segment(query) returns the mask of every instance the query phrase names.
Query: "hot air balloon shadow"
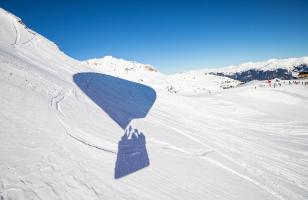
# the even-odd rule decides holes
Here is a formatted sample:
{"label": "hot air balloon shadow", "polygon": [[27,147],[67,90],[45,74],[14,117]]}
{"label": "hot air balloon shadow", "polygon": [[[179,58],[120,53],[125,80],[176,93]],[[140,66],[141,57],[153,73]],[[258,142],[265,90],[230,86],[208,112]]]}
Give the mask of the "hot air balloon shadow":
{"label": "hot air balloon shadow", "polygon": [[93,72],[86,72],[82,73],[78,73],[73,76],[73,80],[80,89],[122,128],[125,132],[118,144],[117,160],[116,161],[114,178],[117,179],[142,169],[150,164],[146,147],[146,140],[144,134],[136,129],[133,129],[129,124],[133,119],[144,118],[150,110],[156,99],[156,93],[154,89],[148,86],[134,82],[112,76]]}

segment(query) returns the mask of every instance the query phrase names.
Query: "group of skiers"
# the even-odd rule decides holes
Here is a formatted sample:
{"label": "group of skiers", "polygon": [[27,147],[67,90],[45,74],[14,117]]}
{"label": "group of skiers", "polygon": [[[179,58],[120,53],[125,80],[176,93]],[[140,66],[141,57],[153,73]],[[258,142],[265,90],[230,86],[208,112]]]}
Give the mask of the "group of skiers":
{"label": "group of skiers", "polygon": [[[272,88],[273,86],[273,88],[280,87],[283,85],[299,85],[308,86],[308,79],[298,80],[283,80],[275,79],[273,80],[268,80],[267,79],[266,84],[260,85],[258,86],[264,87],[268,86],[268,87]],[[256,90],[257,86],[254,87]]]}
{"label": "group of skiers", "polygon": [[271,87],[273,86],[273,88],[275,88],[279,86],[280,87],[283,85],[279,82],[281,81],[277,79],[275,79],[273,84],[272,85],[272,80],[268,80],[267,82],[270,88]]}
{"label": "group of skiers", "polygon": [[297,85],[301,85],[299,84],[304,85],[308,85],[308,80],[294,80],[291,82],[292,81],[288,81],[289,86],[290,85],[294,84]]}

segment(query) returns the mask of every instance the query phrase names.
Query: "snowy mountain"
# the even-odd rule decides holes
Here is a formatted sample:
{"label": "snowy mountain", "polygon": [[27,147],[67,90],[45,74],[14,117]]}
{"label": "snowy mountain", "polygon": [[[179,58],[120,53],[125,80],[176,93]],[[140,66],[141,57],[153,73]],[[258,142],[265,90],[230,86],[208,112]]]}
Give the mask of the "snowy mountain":
{"label": "snowy mountain", "polygon": [[218,76],[205,73],[200,73],[197,71],[192,71],[188,72],[169,75],[163,74],[156,69],[152,66],[143,64],[133,61],[128,61],[121,59],[115,58],[111,56],[107,56],[100,59],[93,59],[82,62],[85,66],[90,68],[104,73],[110,75],[145,84],[149,84],[157,89],[163,90],[172,93],[176,94],[189,95],[197,95],[220,91],[224,89],[235,87],[241,83],[241,82],[225,77]]}
{"label": "snowy mountain", "polygon": [[303,57],[299,58],[277,59],[271,59],[267,61],[252,63],[254,62],[245,63],[238,66],[229,66],[229,67],[206,70],[211,72],[211,74],[228,77],[239,81],[246,82],[253,80],[268,80],[276,78],[283,79],[295,79],[298,77],[298,73],[302,71],[308,71],[308,57]]}
{"label": "snowy mountain", "polygon": [[91,59],[83,62],[91,68],[94,69],[102,71],[107,74],[115,76],[120,77],[134,81],[141,82],[146,82],[160,78],[162,78],[163,74],[162,74],[156,69],[152,66],[151,65],[143,64],[133,61],[127,61],[122,59],[118,59],[111,56],[105,56],[105,57],[98,59]]}
{"label": "snowy mountain", "polygon": [[190,72],[172,75],[163,75],[150,66],[108,57],[100,59],[81,62],[67,56],[52,42],[26,27],[19,18],[0,8],[0,186],[0,200],[17,199],[162,199],[200,199],[216,200],[223,199],[238,200],[245,199],[284,200],[289,199],[306,200],[308,195],[308,151],[307,146],[308,120],[308,82],[281,82],[279,87],[270,87],[262,81],[257,81],[227,90],[223,87],[236,86],[239,82],[226,78],[198,72]]}

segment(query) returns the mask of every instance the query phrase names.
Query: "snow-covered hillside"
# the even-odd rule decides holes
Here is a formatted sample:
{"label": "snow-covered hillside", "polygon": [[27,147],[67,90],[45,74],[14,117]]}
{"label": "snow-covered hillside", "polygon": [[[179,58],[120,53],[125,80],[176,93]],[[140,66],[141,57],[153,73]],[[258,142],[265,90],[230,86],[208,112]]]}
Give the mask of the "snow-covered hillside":
{"label": "snow-covered hillside", "polygon": [[258,62],[252,62],[244,63],[238,66],[230,66],[223,68],[219,68],[212,70],[210,71],[217,72],[233,73],[247,71],[252,69],[266,71],[274,71],[278,69],[285,69],[291,71],[293,71],[295,67],[302,65],[308,65],[308,57],[302,57],[300,58],[277,59],[271,59],[266,61]]}
{"label": "snow-covered hillside", "polygon": [[157,79],[161,78],[164,76],[159,71],[152,66],[150,65],[143,64],[133,61],[127,61],[122,59],[118,59],[111,56],[105,56],[105,57],[98,59],[91,59],[83,62],[91,68],[97,70],[102,71],[107,74],[119,77],[138,82],[148,82]]}
{"label": "snow-covered hillside", "polygon": [[157,89],[166,91],[171,93],[183,95],[197,95],[221,91],[224,89],[231,88],[235,87],[241,83],[241,82],[225,77],[218,76],[205,73],[200,73],[197,71],[193,71],[180,73],[169,75],[163,74],[161,73],[151,65],[140,64],[140,63],[133,61],[128,61],[121,59],[116,58],[109,56],[99,59],[92,59],[87,61],[81,62],[86,66],[99,72],[133,81],[137,82],[151,85]]}
{"label": "snow-covered hillside", "polygon": [[198,71],[192,71],[188,72],[178,73],[176,74],[163,77],[165,78],[157,79],[151,83],[158,89],[166,90],[171,93],[179,94],[184,95],[197,95],[208,94],[217,92],[221,92],[224,88],[225,89],[233,88],[241,84],[241,82],[225,77],[218,76],[206,73],[201,73]]}
{"label": "snow-covered hillside", "polygon": [[202,70],[203,71],[210,72],[211,74],[223,76],[238,80],[244,82],[255,80],[267,80],[276,78],[285,79],[293,79],[298,77],[298,73],[304,71],[308,71],[308,57],[303,57],[299,58],[277,59],[271,59],[267,61],[259,62],[250,62],[242,64],[238,66],[231,66],[223,68],[212,69]]}
{"label": "snow-covered hillside", "polygon": [[[226,90],[221,89],[222,85],[236,85],[239,83],[228,78],[192,72],[173,75],[165,75],[152,71],[152,67],[127,61],[122,61],[109,57],[100,59],[96,66],[96,61],[80,62],[69,57],[59,50],[56,45],[37,33],[26,28],[18,18],[0,8],[0,199],[156,199],[206,199],[210,200],[227,199],[241,200],[254,199],[306,200],[308,195],[308,115],[308,85],[303,83],[285,84],[275,88],[263,86],[265,82],[253,82]],[[199,95],[184,95],[167,92],[166,86],[171,84],[182,89],[183,94],[190,93]],[[205,90],[212,90],[217,92],[193,92],[200,83]],[[127,72],[126,67],[132,65],[135,69]],[[143,84],[137,81],[144,76]]]}

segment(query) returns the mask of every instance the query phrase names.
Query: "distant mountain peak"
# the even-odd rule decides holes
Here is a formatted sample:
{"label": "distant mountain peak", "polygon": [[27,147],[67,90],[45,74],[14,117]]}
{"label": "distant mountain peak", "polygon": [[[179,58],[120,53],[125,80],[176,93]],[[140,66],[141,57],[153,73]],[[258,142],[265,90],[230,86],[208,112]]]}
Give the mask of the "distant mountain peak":
{"label": "distant mountain peak", "polygon": [[116,58],[112,56],[108,55],[101,58],[96,58],[83,61],[84,64],[90,68],[97,70],[110,75],[116,76],[135,81],[140,82],[145,82],[153,80],[159,77],[163,76],[156,68],[151,65],[147,64],[143,64],[135,61],[130,61],[119,58]]}
{"label": "distant mountain peak", "polygon": [[253,69],[266,71],[280,69],[292,70],[295,67],[301,65],[308,65],[308,57],[299,57],[297,58],[286,58],[282,59],[272,58],[268,60],[264,61],[253,62],[249,62],[243,63],[239,65],[233,65],[226,67],[211,69],[207,70],[209,71],[214,72],[226,72],[233,73],[245,71]]}
{"label": "distant mountain peak", "polygon": [[108,55],[109,56],[105,56],[102,58],[88,59],[90,60],[85,61],[87,64],[97,66],[101,66],[108,65],[119,68],[124,68],[124,70],[141,69],[147,71],[154,72],[158,72],[158,70],[154,67],[153,66],[148,64],[144,64],[134,61],[130,61],[119,58],[116,58],[112,56]]}
{"label": "distant mountain peak", "polygon": [[298,73],[302,71],[308,71],[308,57],[301,57],[299,58],[275,59],[270,59],[266,61],[256,62],[249,62],[241,64],[237,66],[232,66],[221,68],[212,69],[204,70],[216,75],[224,76],[244,82],[255,80],[264,80],[277,78],[282,79],[293,79],[298,77]]}
{"label": "distant mountain peak", "polygon": [[158,72],[158,70],[151,65],[147,64],[144,64],[134,61],[125,60],[121,58],[117,58],[110,55],[108,55],[101,58],[97,58],[86,60],[85,62],[91,65],[95,65],[97,66],[107,64],[112,64],[115,66],[120,67],[124,67],[142,68],[148,71],[154,72]]}

